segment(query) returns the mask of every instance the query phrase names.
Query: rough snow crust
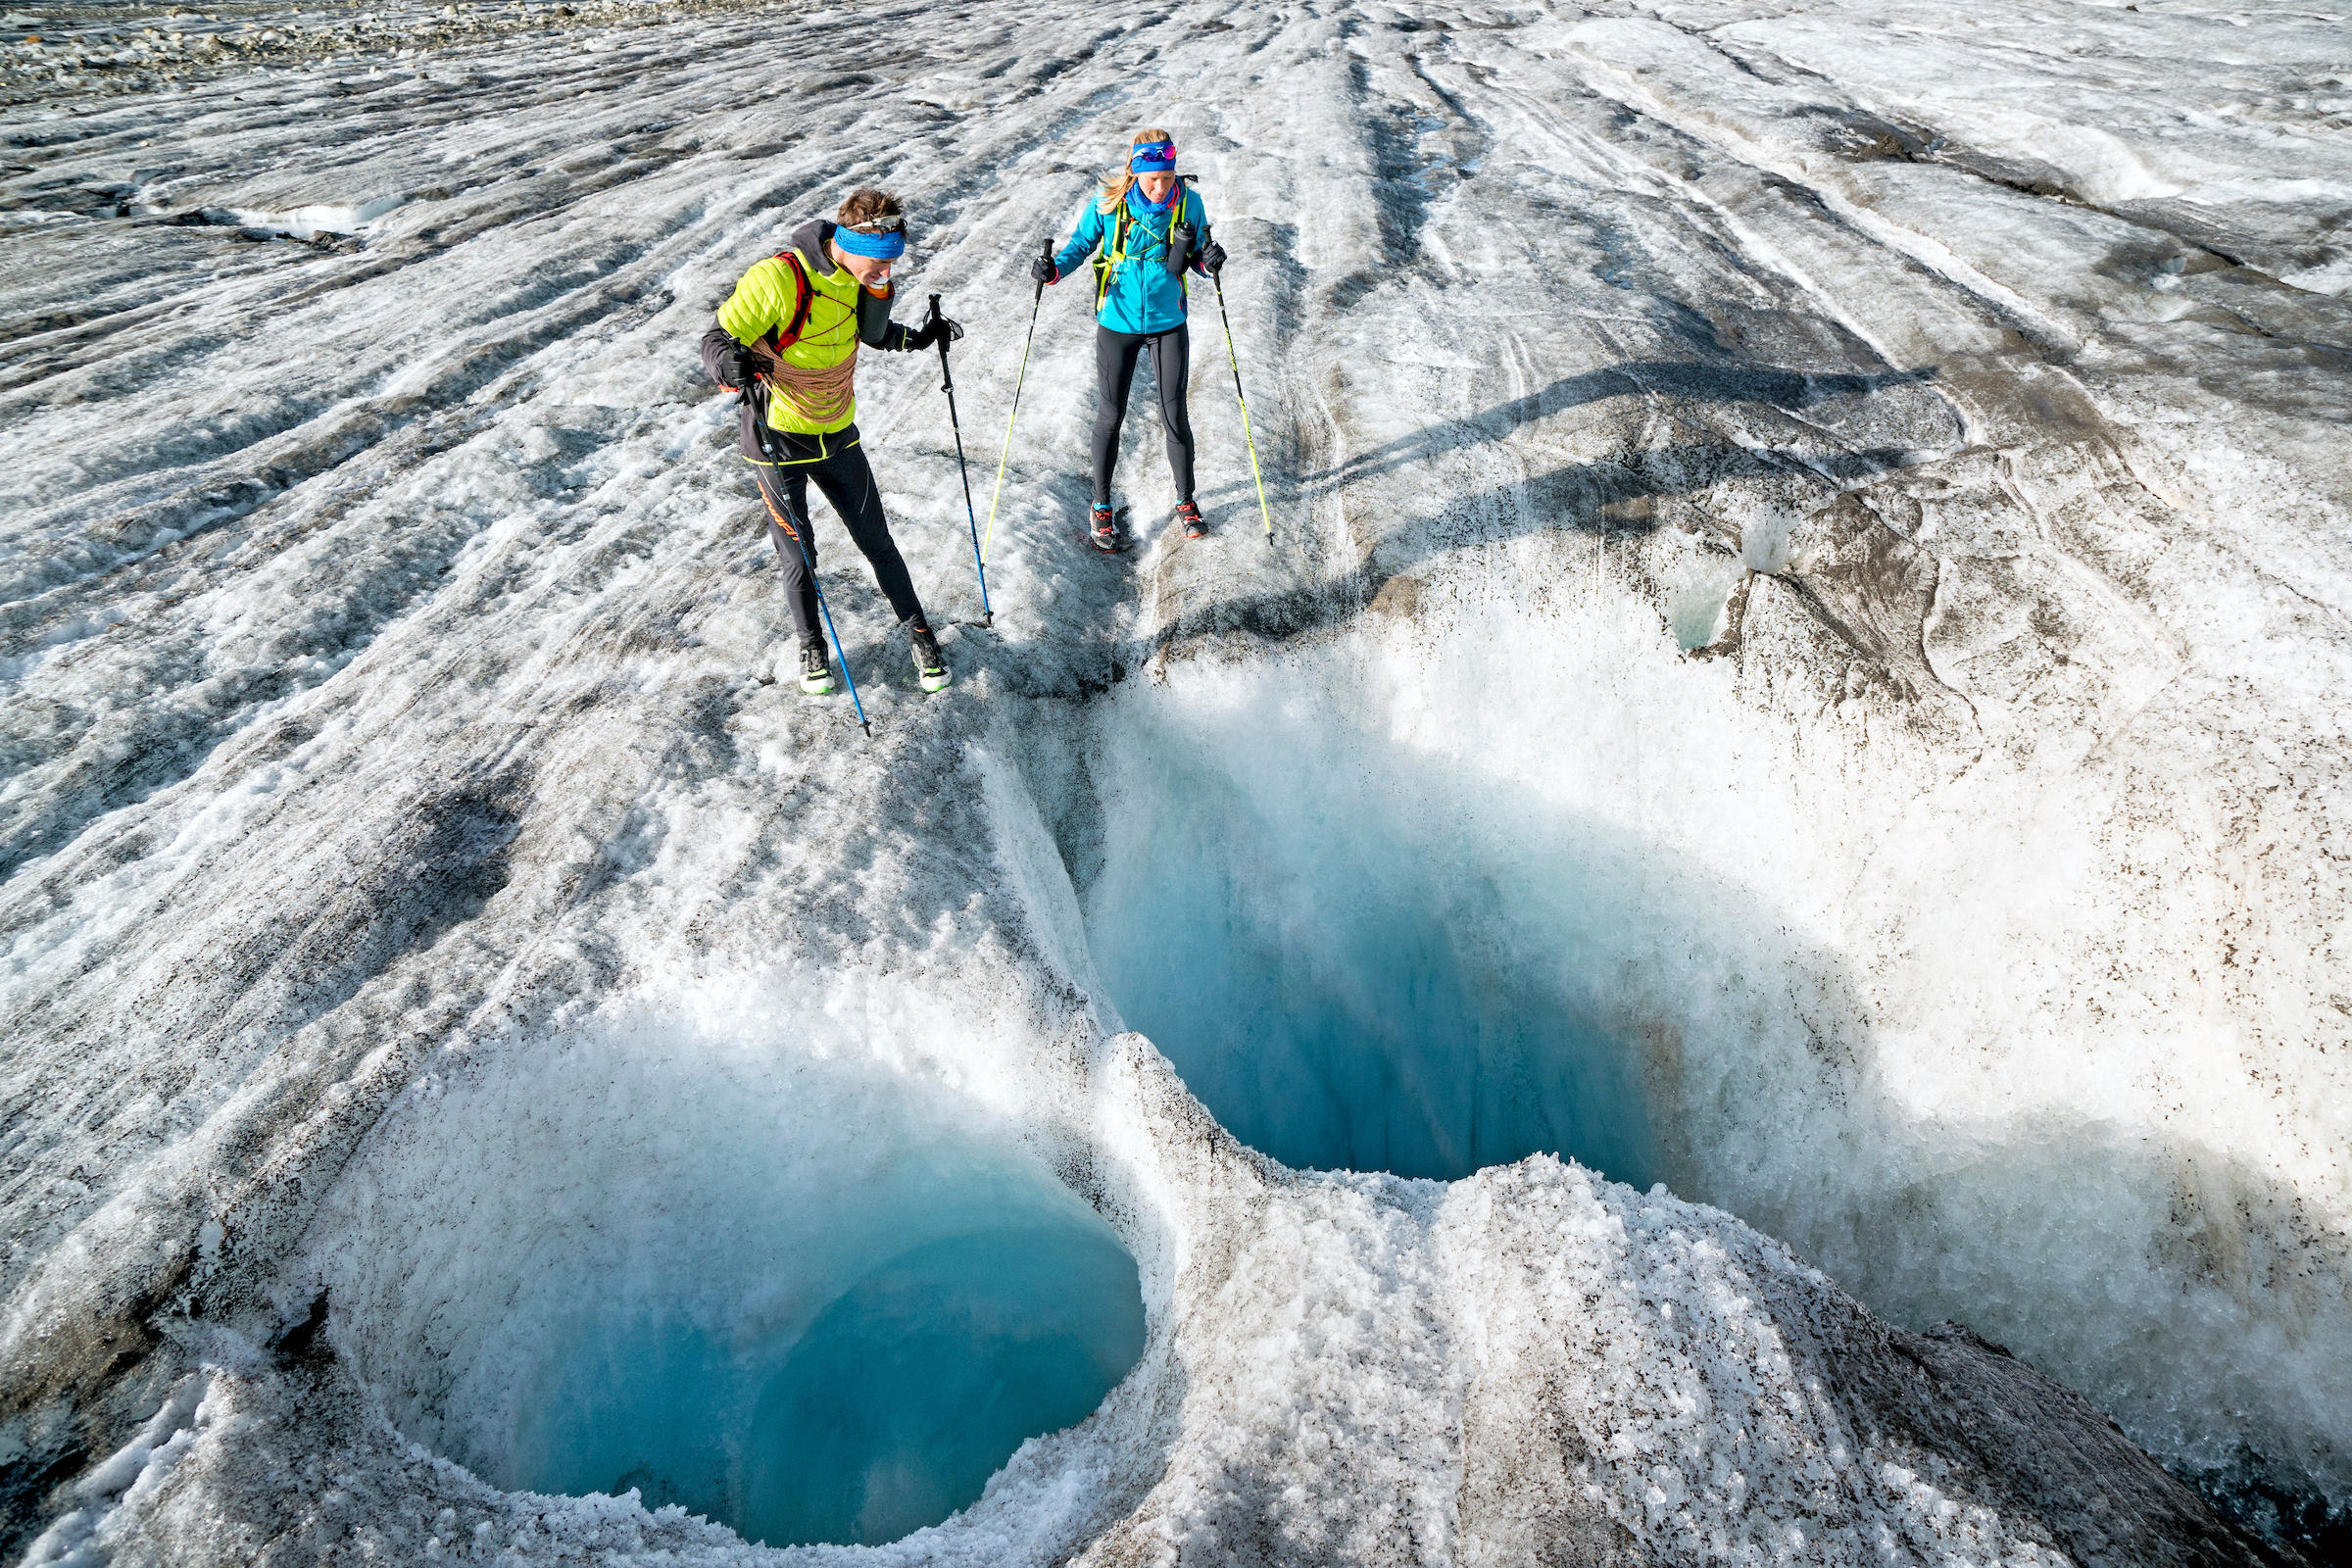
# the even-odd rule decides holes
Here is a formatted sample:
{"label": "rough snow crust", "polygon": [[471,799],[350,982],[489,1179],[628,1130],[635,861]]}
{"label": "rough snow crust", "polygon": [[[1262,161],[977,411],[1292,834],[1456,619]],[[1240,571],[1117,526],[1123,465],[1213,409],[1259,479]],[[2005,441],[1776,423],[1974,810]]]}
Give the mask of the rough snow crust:
{"label": "rough snow crust", "polygon": [[[403,61],[384,54],[11,111],[0,380],[5,1103],[7,1547],[43,1562],[752,1561],[772,1555],[674,1509],[500,1492],[392,1424],[439,1342],[402,1326],[422,1291],[492,1300],[493,1278],[401,1286],[386,1250],[493,1268],[507,1243],[581,1263],[557,1189],[496,1191],[372,1235],[370,1198],[474,1165],[416,1132],[444,1082],[662,1026],[771,1056],[780,1152],[937,1117],[1092,1202],[1135,1255],[1150,1325],[1142,1363],[1083,1426],[1024,1446],[975,1508],[861,1559],[912,1562],[2220,1562],[2251,1552],[2096,1413],[2185,1473],[2352,1498],[2346,804],[2348,268],[2343,5],[2246,13],[2190,5],[1087,6],[732,11],[636,26],[523,27]],[[830,589],[878,734],[766,681],[787,622],[695,338],[739,268],[863,179],[909,197],[920,230],[907,289],[949,296],[966,447],[985,462],[1011,397],[1032,253],[1141,117],[1172,124],[1236,258],[1227,289],[1277,522],[1259,538],[1213,317],[1197,307],[1194,405],[1214,539],[1171,539],[1148,413],[1122,469],[1143,541],[1116,564],[1074,548],[1092,351],[1075,289],[1047,300],[993,557],[996,626],[948,636],[957,687],[924,700],[877,594],[820,513]],[[1450,805],[1426,838],[1362,845],[1496,893],[1498,951],[1531,952],[1637,1054],[1665,1187],[1645,1197],[1544,1156],[1446,1185],[1282,1169],[1222,1132],[1102,986],[1087,917],[1152,782],[1152,745],[1274,799],[1344,767],[1404,808]],[[936,365],[874,357],[859,379],[885,498],[936,617],[978,612]],[[690,1095],[637,1091],[584,1120],[715,1183]],[[1953,1329],[1958,1317],[2092,1403]]]}

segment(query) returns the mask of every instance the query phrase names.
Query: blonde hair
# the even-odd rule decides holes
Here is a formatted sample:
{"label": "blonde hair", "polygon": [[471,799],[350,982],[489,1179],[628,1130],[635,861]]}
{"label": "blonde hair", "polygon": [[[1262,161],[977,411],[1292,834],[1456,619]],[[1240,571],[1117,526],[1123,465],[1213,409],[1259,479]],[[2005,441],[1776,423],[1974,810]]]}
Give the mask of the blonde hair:
{"label": "blonde hair", "polygon": [[1099,209],[1106,213],[1115,211],[1139,177],[1126,166],[1132,159],[1132,148],[1157,141],[1172,141],[1171,132],[1157,127],[1138,130],[1131,138],[1129,153],[1116,171],[1102,181]]}

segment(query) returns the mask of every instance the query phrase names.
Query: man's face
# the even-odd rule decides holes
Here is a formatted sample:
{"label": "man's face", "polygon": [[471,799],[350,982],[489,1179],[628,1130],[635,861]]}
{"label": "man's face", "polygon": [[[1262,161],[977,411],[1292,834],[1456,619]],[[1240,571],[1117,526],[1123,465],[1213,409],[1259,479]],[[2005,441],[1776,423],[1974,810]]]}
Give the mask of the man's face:
{"label": "man's face", "polygon": [[1165,201],[1169,193],[1176,184],[1178,176],[1173,172],[1147,172],[1138,175],[1138,181],[1147,200],[1156,205]]}
{"label": "man's face", "polygon": [[835,265],[844,269],[863,286],[878,289],[889,279],[893,264],[892,259],[862,257],[846,252],[835,242],[828,245]]}

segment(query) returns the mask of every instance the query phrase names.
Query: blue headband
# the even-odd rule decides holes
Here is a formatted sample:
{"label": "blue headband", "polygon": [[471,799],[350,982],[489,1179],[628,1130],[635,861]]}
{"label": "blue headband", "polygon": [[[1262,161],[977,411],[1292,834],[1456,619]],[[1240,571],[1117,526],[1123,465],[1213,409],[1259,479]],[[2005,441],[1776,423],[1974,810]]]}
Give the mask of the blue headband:
{"label": "blue headband", "polygon": [[850,254],[871,259],[896,259],[906,254],[906,238],[903,228],[881,233],[867,233],[843,225],[836,225],[833,237],[842,250]]}
{"label": "blue headband", "polygon": [[1155,142],[1137,144],[1132,152],[1129,170],[1133,172],[1166,172],[1175,171],[1176,145],[1168,139]]}

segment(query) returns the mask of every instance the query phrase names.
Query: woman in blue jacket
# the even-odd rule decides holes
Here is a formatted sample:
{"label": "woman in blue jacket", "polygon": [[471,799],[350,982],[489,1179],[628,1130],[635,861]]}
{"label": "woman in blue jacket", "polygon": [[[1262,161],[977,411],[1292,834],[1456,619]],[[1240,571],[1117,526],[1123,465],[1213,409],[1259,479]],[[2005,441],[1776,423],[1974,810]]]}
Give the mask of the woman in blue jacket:
{"label": "woman in blue jacket", "polygon": [[1179,499],[1174,514],[1191,538],[1207,531],[1194,499],[1193,437],[1186,406],[1189,354],[1185,271],[1213,275],[1221,270],[1226,253],[1211,237],[1203,204],[1175,172],[1176,148],[1167,131],[1154,128],[1135,133],[1125,170],[1108,177],[1060,253],[1033,262],[1033,275],[1043,282],[1056,282],[1092,255],[1095,273],[1099,405],[1093,435],[1093,500],[1090,540],[1102,551],[1118,549],[1110,483],[1132,379],[1139,357],[1147,348],[1152,355],[1171,469]]}

